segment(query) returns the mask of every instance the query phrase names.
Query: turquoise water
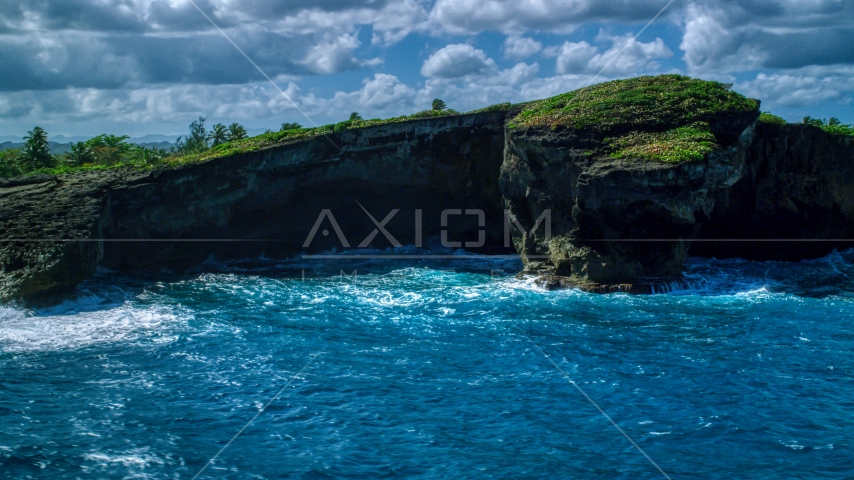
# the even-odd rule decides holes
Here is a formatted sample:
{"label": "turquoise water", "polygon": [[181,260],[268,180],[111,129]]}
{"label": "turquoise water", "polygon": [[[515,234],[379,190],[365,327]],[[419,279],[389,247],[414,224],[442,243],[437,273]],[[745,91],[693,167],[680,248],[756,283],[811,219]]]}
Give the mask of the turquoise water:
{"label": "turquoise water", "polygon": [[573,380],[672,478],[854,478],[854,359],[854,252],[842,252],[818,260],[793,264],[693,259],[688,270],[696,288],[652,296],[594,295],[571,291],[548,292],[492,270],[517,271],[516,262],[481,259],[397,264],[381,261],[327,265],[259,260],[207,266],[213,272],[153,279],[101,273],[58,306],[27,311],[11,308],[0,309],[0,478],[192,478],[291,379],[292,383],[198,478],[664,478],[538,350],[538,346]]}

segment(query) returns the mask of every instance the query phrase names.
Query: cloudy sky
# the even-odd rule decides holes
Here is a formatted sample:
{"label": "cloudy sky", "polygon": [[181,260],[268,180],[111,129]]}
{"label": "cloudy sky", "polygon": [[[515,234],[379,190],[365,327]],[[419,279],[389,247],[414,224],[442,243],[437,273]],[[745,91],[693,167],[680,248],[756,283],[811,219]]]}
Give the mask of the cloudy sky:
{"label": "cloudy sky", "polygon": [[[838,118],[854,124],[854,0],[677,0],[635,41],[633,37],[669,0],[194,0],[317,124],[341,121],[357,110],[366,118],[407,114],[428,108],[433,98],[443,98],[450,107],[463,111],[505,101],[517,102],[545,97],[584,86],[608,63],[601,80],[655,73],[675,72],[733,83],[737,91],[763,100],[763,108],[795,121],[806,115]],[[209,122],[240,122],[253,130],[277,127],[283,122],[310,124],[187,0],[2,0],[0,8],[0,136],[24,134],[38,124],[53,134],[69,135],[183,133],[192,119],[205,115]]]}

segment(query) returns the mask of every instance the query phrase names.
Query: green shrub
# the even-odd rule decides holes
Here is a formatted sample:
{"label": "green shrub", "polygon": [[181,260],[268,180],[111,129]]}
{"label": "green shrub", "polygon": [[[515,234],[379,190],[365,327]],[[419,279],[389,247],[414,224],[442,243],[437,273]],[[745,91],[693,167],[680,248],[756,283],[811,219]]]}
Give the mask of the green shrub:
{"label": "green shrub", "polygon": [[20,150],[16,149],[12,149],[10,150],[0,151],[0,177],[5,178],[9,178],[19,176],[24,173],[19,162]]}
{"label": "green shrub", "polygon": [[710,131],[708,123],[698,122],[692,125],[680,127],[664,132],[635,132],[616,138],[606,139],[606,143],[616,150],[610,154],[615,158],[639,158],[662,161],[672,163],[683,161],[699,160],[719,147],[714,136]]}
{"label": "green shrub", "polygon": [[495,112],[498,111],[508,111],[514,106],[509,102],[497,104],[474,110],[466,113],[472,114],[479,113]]}
{"label": "green shrub", "polygon": [[831,134],[838,135],[843,135],[854,136],[854,126],[848,125],[825,125],[820,127],[826,132]]}
{"label": "green shrub", "polygon": [[787,124],[787,121],[781,117],[775,115],[767,112],[762,112],[759,119],[761,122],[769,124],[782,125]]}

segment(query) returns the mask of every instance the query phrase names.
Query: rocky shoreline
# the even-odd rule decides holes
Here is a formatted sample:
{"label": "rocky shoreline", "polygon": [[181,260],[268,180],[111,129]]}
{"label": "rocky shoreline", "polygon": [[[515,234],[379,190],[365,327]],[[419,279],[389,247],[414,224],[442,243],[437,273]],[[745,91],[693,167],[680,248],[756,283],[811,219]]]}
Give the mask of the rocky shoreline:
{"label": "rocky shoreline", "polygon": [[[0,180],[0,299],[25,301],[72,289],[102,266],[119,271],[162,270],[183,271],[212,256],[234,257],[264,254],[276,258],[349,247],[384,248],[397,244],[421,246],[427,238],[455,239],[466,249],[484,254],[519,252],[527,275],[537,275],[545,288],[579,288],[593,292],[653,293],[656,284],[679,281],[688,254],[768,260],[796,260],[824,255],[833,249],[854,245],[836,240],[854,237],[854,137],[832,135],[810,125],[770,125],[759,122],[758,101],[754,109],[707,119],[718,146],[698,159],[675,162],[613,156],[607,132],[551,126],[512,124],[520,108],[424,119],[359,128],[193,164],[147,170],[115,169]],[[522,228],[511,228],[512,246],[505,243],[506,213]],[[534,225],[549,211],[550,235]],[[733,241],[741,239],[790,240],[775,242]]]}

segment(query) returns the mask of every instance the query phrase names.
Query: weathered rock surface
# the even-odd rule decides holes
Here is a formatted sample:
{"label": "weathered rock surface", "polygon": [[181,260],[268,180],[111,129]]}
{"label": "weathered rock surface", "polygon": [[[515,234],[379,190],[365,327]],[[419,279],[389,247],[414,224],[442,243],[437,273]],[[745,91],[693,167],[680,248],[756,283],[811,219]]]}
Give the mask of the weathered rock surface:
{"label": "weathered rock surface", "polygon": [[[710,219],[700,230],[700,240],[691,247],[691,255],[742,258],[756,260],[781,260],[794,261],[826,255],[834,249],[854,247],[854,190],[854,137],[829,134],[816,127],[796,124],[778,125],[759,123],[755,135],[746,153],[746,165],[741,179],[731,189],[718,190]],[[721,238],[728,241],[707,241]]]}
{"label": "weathered rock surface", "polygon": [[[348,245],[385,248],[393,244],[381,233],[364,243],[376,227],[362,207],[381,223],[395,208],[400,211],[384,226],[400,245],[416,244],[416,210],[421,210],[421,238],[426,239],[446,229],[449,240],[478,244],[481,229],[487,231],[486,246],[472,248],[489,254],[501,242],[503,219],[498,180],[503,154],[504,115],[503,111],[419,120],[352,130],[198,164],[149,171],[109,170],[11,181],[0,185],[0,299],[28,298],[71,289],[94,272],[98,265],[122,271],[171,269],[176,272],[200,263],[210,256],[292,255],[298,252],[316,252],[344,246],[328,217],[307,248],[302,248],[323,209],[332,213]],[[441,227],[441,212],[448,209],[483,210],[486,228],[480,229],[477,216],[449,215],[447,227]]]}
{"label": "weathered rock surface", "polygon": [[[24,178],[0,184],[0,263],[0,298],[7,300],[18,297],[31,298],[42,294],[66,290],[75,286],[93,273],[103,255],[102,230],[108,208],[105,192],[110,185],[121,182],[123,178],[114,171],[107,175],[87,173],[59,178],[53,176]],[[75,241],[53,241],[57,239],[72,239]]]}
{"label": "weathered rock surface", "polygon": [[[506,139],[505,161],[501,171],[501,187],[506,208],[514,215],[524,230],[514,229],[514,243],[526,264],[526,273],[543,276],[545,284],[577,287],[596,292],[635,291],[633,284],[680,279],[690,245],[713,210],[716,192],[727,189],[740,180],[753,134],[753,127],[759,111],[736,118],[726,118],[711,127],[723,148],[695,161],[668,163],[638,159],[609,158],[601,135],[569,129],[535,127],[509,130]],[[551,216],[551,239],[544,228],[531,230],[547,210]]]}

